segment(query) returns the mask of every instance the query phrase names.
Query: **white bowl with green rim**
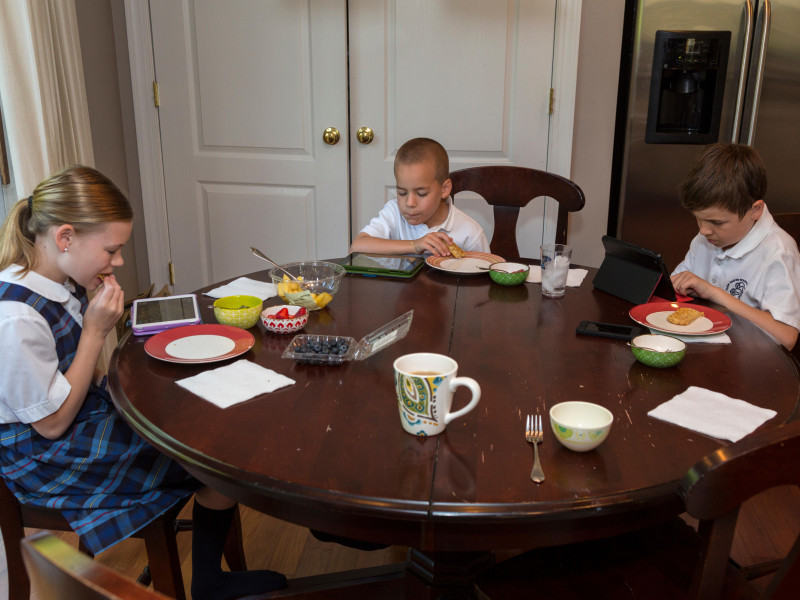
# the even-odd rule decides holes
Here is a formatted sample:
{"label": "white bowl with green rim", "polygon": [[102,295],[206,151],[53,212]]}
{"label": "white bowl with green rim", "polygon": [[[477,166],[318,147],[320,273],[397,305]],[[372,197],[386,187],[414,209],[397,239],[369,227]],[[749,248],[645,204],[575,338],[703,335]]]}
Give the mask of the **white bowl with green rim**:
{"label": "white bowl with green rim", "polygon": [[557,404],[550,408],[549,414],[552,430],[557,440],[567,448],[580,452],[592,450],[601,444],[607,437],[614,419],[613,414],[606,408],[597,404],[581,401],[568,401]]}

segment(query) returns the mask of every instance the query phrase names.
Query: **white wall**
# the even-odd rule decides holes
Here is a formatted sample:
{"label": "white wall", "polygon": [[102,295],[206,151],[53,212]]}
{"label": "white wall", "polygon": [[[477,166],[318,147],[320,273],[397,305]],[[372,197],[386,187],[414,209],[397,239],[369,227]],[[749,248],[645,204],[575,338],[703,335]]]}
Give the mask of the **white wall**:
{"label": "white wall", "polygon": [[139,180],[137,155],[135,145],[131,147],[131,137],[135,141],[131,103],[130,82],[124,21],[115,27],[115,10],[124,15],[122,0],[78,0],[76,6],[95,160],[95,167],[111,179],[129,197],[135,213],[134,232],[131,240],[122,251],[125,265],[114,272],[129,299],[150,285],[142,204]]}
{"label": "white wall", "polygon": [[582,7],[578,78],[577,83],[571,178],[583,189],[586,197],[586,204],[583,210],[570,216],[569,242],[573,247],[573,263],[598,267],[605,255],[600,238],[607,232],[607,223],[619,66],[625,0],[584,0]]}
{"label": "white wall", "polygon": [[[620,48],[625,0],[585,0],[582,6],[578,75],[571,178],[580,185],[586,196],[586,206],[581,212],[570,215],[569,240],[574,249],[573,262],[598,267],[604,256],[600,237],[606,233]],[[141,213],[141,193],[138,183],[138,166],[136,149],[131,140],[135,138],[130,92],[130,78],[127,72],[127,46],[122,0],[81,0],[77,3],[80,27],[89,33],[81,36],[97,166],[128,192],[138,218]],[[126,278],[133,283],[125,285],[129,295],[149,285],[145,234],[140,217],[134,229],[133,248],[127,252]],[[118,71],[121,76],[120,88],[112,81]],[[131,265],[133,250],[136,255],[136,265]]]}

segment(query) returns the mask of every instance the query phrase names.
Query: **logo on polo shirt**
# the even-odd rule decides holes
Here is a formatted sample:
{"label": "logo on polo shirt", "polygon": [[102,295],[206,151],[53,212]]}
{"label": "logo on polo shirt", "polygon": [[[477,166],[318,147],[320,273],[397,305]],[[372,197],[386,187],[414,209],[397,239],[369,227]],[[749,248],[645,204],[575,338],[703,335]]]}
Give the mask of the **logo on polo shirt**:
{"label": "logo on polo shirt", "polygon": [[747,286],[747,281],[741,278],[737,278],[732,280],[727,284],[726,291],[732,296],[736,298],[741,298]]}

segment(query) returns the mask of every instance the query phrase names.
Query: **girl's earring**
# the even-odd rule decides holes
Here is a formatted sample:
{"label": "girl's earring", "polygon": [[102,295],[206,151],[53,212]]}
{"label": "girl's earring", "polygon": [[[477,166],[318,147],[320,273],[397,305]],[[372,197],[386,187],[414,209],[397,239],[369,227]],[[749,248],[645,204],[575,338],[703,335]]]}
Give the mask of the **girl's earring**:
{"label": "girl's earring", "polygon": [[63,250],[64,253],[68,252],[68,247],[65,247]]}

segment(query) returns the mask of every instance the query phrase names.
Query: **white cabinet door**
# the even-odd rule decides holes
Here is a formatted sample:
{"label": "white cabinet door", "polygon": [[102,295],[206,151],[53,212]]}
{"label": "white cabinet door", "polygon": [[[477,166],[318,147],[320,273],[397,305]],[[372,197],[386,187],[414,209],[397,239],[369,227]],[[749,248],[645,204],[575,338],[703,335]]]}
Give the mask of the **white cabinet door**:
{"label": "white cabinet door", "polygon": [[[556,0],[491,1],[481,0],[405,0],[399,1],[349,0],[352,221],[353,236],[376,214],[387,200],[395,197],[393,161],[397,149],[408,139],[421,136],[435,138],[448,150],[452,170],[479,165],[511,165],[546,169]],[[537,256],[543,233],[544,201],[538,201],[522,210],[517,231],[522,256]],[[487,204],[481,199],[460,196],[456,203],[481,222],[490,239],[494,221]],[[376,135],[370,144],[360,144],[354,135],[360,127],[370,127]]]}
{"label": "white cabinet door", "polygon": [[[344,255],[349,244],[346,36],[345,2],[328,0],[254,2],[250,0],[161,0],[150,3],[155,66],[160,98],[159,109],[171,259],[175,269],[175,292],[191,291],[215,281],[264,268],[265,264],[250,254],[249,247],[254,245],[278,262]],[[321,133],[330,126],[343,132],[337,145],[324,144]]]}
{"label": "white cabinet door", "polygon": [[[452,170],[480,164],[507,164],[546,169],[556,0],[384,0],[324,0],[255,2],[251,0],[161,0],[150,3],[154,59],[160,95],[159,121],[162,143],[170,253],[176,276],[175,292],[182,292],[265,267],[247,251],[253,245],[280,262],[345,255],[350,238],[394,195],[393,159],[396,150],[405,140],[419,136],[434,137],[448,149]],[[543,233],[543,202],[536,202],[521,213],[518,235],[521,254],[536,257]],[[477,218],[491,238],[492,216],[483,199],[458,197],[458,205]],[[325,145],[321,134],[330,126],[342,132],[338,144]],[[358,128],[370,127],[376,136],[368,145],[356,141]]]}

